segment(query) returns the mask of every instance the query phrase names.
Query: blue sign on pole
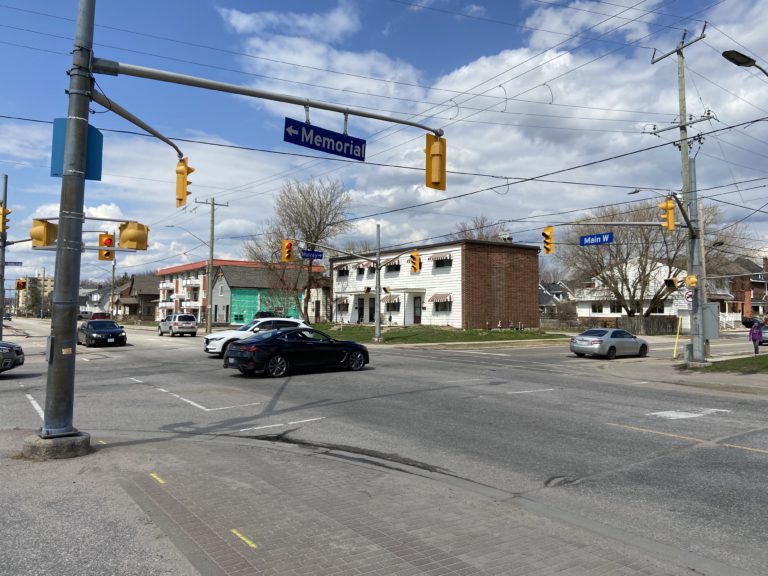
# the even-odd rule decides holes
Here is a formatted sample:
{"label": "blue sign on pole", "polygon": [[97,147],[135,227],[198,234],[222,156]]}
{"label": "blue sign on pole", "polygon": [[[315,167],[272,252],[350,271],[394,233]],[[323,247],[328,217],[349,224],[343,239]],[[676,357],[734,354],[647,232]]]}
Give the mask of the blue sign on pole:
{"label": "blue sign on pole", "polygon": [[[102,173],[102,162],[103,136],[99,130],[88,124],[86,166],[85,179],[100,181]],[[63,173],[64,150],[67,125],[67,118],[55,118],[54,122],[52,144],[51,167],[50,176],[61,177]]]}
{"label": "blue sign on pole", "polygon": [[323,257],[323,251],[301,250],[301,257],[306,259],[321,260]]}
{"label": "blue sign on pole", "polygon": [[606,232],[608,233],[603,233],[584,236],[580,236],[580,246],[595,245],[606,244],[613,243],[614,237],[614,232]]}
{"label": "blue sign on pole", "polygon": [[366,140],[335,132],[293,119],[285,117],[284,141],[316,150],[356,160],[365,161]]}

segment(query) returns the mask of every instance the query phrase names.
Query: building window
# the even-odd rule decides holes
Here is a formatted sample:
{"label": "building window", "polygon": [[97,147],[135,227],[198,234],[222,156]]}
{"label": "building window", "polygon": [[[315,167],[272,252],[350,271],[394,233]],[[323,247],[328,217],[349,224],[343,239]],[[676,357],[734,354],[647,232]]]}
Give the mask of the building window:
{"label": "building window", "polygon": [[399,272],[401,268],[401,266],[398,262],[398,264],[391,264],[386,266],[385,271],[386,272]]}
{"label": "building window", "polygon": [[385,305],[386,309],[385,307],[386,312],[400,312],[400,303],[399,301],[398,302],[386,303]]}
{"label": "building window", "polygon": [[440,302],[434,302],[434,312],[451,312],[452,306],[452,301],[448,301]]}
{"label": "building window", "polygon": [[357,275],[359,276],[363,276],[365,272],[365,269],[363,268],[357,268]]}
{"label": "building window", "polygon": [[236,323],[243,323],[244,321],[244,315],[242,314],[234,314],[233,317],[233,322]]}
{"label": "building window", "polygon": [[349,269],[341,269],[337,270],[337,277],[348,277],[349,275]]}
{"label": "building window", "polygon": [[664,314],[664,302],[656,304],[654,307],[649,308],[648,313],[655,314]]}
{"label": "building window", "polygon": [[433,263],[435,268],[447,267],[451,267],[452,265],[452,259],[450,258],[445,258],[443,259],[437,260]]}
{"label": "building window", "polygon": [[613,313],[617,313],[621,314],[623,310],[623,307],[617,302],[611,302],[610,307],[610,312]]}
{"label": "building window", "polygon": [[372,266],[368,268],[368,276],[374,276],[375,274],[376,268]]}
{"label": "building window", "polygon": [[349,306],[348,302],[343,302],[345,303],[338,303],[337,306],[337,311],[340,313],[344,312],[345,313],[349,311]]}
{"label": "building window", "polygon": [[219,289],[219,296],[223,296],[223,284],[220,284]]}
{"label": "building window", "polygon": [[603,313],[603,303],[601,302],[593,302],[591,305],[591,312],[594,313]]}

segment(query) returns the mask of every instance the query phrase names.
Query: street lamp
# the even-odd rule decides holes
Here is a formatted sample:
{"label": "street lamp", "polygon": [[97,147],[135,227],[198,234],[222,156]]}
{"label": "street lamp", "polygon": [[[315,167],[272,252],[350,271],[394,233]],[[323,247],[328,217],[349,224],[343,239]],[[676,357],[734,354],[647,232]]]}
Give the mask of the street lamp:
{"label": "street lamp", "polygon": [[211,229],[211,234],[209,242],[204,241],[191,231],[179,225],[167,225],[164,227],[173,227],[181,229],[209,247],[209,257],[207,262],[206,279],[206,333],[210,334],[212,330],[212,320],[211,316],[212,312],[212,293],[213,259],[214,243],[213,232]]}
{"label": "street lamp", "polygon": [[735,50],[729,50],[722,53],[722,56],[730,62],[741,67],[756,67],[768,77],[768,72],[764,68],[757,64],[756,60],[749,56]]}

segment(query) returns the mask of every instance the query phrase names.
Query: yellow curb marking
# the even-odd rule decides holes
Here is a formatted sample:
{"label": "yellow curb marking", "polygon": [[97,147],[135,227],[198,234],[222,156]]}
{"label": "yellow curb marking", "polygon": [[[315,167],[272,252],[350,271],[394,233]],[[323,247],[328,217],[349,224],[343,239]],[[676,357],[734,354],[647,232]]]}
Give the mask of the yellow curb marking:
{"label": "yellow curb marking", "polygon": [[150,473],[149,476],[151,477],[161,485],[166,483],[165,480],[155,473]]}
{"label": "yellow curb marking", "polygon": [[249,547],[253,549],[259,548],[257,547],[259,546],[247,538],[237,530],[236,529],[232,529],[229,531],[242,541]]}
{"label": "yellow curb marking", "polygon": [[[611,423],[607,423],[607,425],[612,426],[621,427],[627,429],[644,432],[687,440],[698,443],[704,443],[708,441],[706,440],[669,433],[648,429],[626,425]],[[768,454],[768,450],[764,449],[754,448],[739,445],[724,443],[714,443],[718,446],[732,448],[747,451]]]}

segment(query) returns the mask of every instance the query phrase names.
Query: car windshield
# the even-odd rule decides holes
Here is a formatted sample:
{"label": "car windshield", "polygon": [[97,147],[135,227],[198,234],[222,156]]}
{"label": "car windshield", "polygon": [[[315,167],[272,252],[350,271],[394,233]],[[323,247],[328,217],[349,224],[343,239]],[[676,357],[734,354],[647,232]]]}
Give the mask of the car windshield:
{"label": "car windshield", "polygon": [[179,321],[196,321],[196,320],[195,316],[191,315],[180,315],[178,318]]}
{"label": "car windshield", "polygon": [[116,322],[112,321],[108,321],[104,320],[105,321],[94,321],[90,322],[90,327],[95,330],[99,330],[120,329]]}
{"label": "car windshield", "polygon": [[581,336],[598,337],[600,337],[605,336],[608,332],[608,330],[595,329],[591,329],[586,331],[579,335]]}
{"label": "car windshield", "polygon": [[238,331],[248,331],[260,321],[261,320],[256,320],[246,324],[245,324],[241,326],[236,329]]}

